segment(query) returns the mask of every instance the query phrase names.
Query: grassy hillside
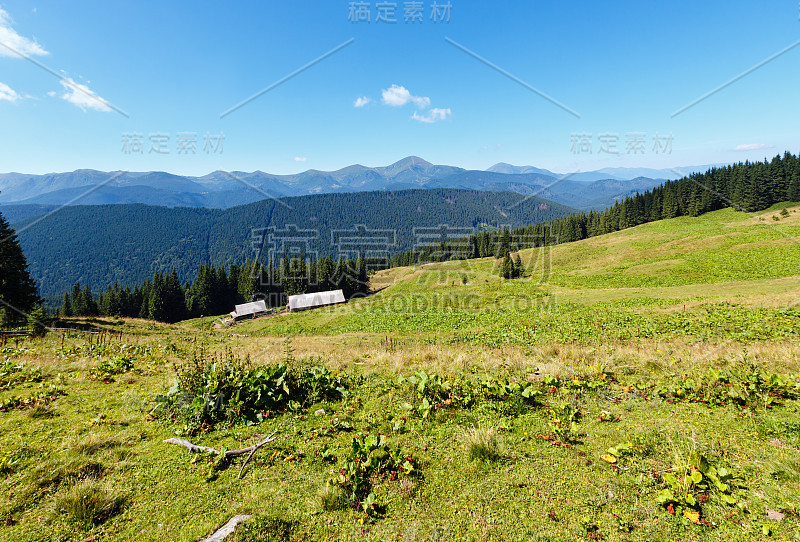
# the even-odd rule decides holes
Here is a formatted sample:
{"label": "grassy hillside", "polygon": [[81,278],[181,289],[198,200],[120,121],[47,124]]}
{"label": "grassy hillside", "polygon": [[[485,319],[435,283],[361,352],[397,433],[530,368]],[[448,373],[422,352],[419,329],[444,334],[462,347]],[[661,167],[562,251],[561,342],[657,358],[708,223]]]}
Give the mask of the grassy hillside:
{"label": "grassy hillside", "polygon": [[[594,341],[617,338],[647,337],[720,339],[736,332],[742,340],[787,336],[795,333],[794,323],[782,324],[782,308],[798,303],[800,268],[800,214],[795,206],[786,218],[774,209],[755,216],[726,209],[695,218],[686,217],[656,222],[584,241],[548,248],[522,251],[521,256],[528,273],[525,279],[507,282],[498,276],[498,260],[491,258],[393,269],[381,272],[371,279],[377,294],[337,308],[246,324],[242,329],[257,335],[371,333],[405,333],[426,336],[432,341],[445,344],[464,341],[490,346],[557,341]],[[702,315],[681,310],[687,304],[700,310]]]}
{"label": "grassy hillside", "polygon": [[[256,320],[230,329],[215,329],[212,317],[171,326],[131,320],[94,321],[93,326],[120,333],[106,338],[52,335],[0,349],[0,490],[0,540],[200,540],[238,513],[254,515],[235,535],[235,540],[475,540],[607,540],[632,541],[793,539],[800,528],[800,428],[796,419],[800,400],[800,246],[800,207],[790,207],[788,217],[777,209],[755,215],[725,211],[655,223],[543,251],[525,251],[527,278],[501,281],[491,259],[392,269],[373,276],[374,295],[333,308]],[[244,457],[223,463],[161,441],[180,435],[198,444],[229,450],[253,445],[275,430],[279,439],[258,450],[244,468]],[[217,391],[234,382],[240,403],[218,396],[196,403],[188,393],[210,380]],[[274,378],[281,364],[289,368],[280,384]]]}

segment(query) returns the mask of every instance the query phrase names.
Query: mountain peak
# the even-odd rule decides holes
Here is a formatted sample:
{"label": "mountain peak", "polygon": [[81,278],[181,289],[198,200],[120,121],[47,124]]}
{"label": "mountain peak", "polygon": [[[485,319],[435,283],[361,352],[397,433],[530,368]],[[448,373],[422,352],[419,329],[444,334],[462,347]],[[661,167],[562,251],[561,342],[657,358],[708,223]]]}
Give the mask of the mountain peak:
{"label": "mountain peak", "polygon": [[492,172],[503,173],[515,170],[514,169],[514,166],[510,164],[503,162],[499,162],[486,170],[487,171]]}
{"label": "mountain peak", "polygon": [[434,166],[431,163],[417,156],[408,156],[387,167],[394,169],[404,169],[410,167],[416,166],[429,167]]}

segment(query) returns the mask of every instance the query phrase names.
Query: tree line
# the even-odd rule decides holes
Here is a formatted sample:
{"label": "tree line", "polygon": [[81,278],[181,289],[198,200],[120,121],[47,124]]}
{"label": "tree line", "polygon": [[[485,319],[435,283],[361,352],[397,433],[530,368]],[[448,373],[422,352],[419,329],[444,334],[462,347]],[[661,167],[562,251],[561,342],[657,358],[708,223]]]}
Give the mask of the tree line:
{"label": "tree line", "polygon": [[[626,198],[601,212],[582,212],[512,230],[485,232],[396,254],[391,260],[391,267],[414,265],[421,263],[487,257],[504,258],[506,247],[509,252],[576,241],[621,230],[650,222],[684,216],[694,216],[729,207],[746,212],[761,211],[779,202],[800,202],[800,160],[794,154],[788,152],[763,162],[746,162],[719,168],[713,168],[704,173],[697,173]],[[501,275],[508,276],[507,263],[501,266]]]}
{"label": "tree line", "polygon": [[64,294],[59,316],[115,316],[148,319],[172,323],[189,318],[223,314],[232,310],[234,305],[263,299],[270,308],[285,306],[289,295],[338,289],[342,289],[347,299],[367,294],[369,268],[374,268],[376,262],[363,256],[353,260],[334,260],[331,255],[321,259],[307,259],[300,254],[290,260],[284,256],[276,265],[271,262],[264,266],[257,261],[249,261],[242,265],[230,264],[227,269],[223,266],[201,265],[193,281],[182,285],[175,270],[163,274],[156,271],[152,278],[132,289],[115,284],[96,297],[88,285],[76,284]]}

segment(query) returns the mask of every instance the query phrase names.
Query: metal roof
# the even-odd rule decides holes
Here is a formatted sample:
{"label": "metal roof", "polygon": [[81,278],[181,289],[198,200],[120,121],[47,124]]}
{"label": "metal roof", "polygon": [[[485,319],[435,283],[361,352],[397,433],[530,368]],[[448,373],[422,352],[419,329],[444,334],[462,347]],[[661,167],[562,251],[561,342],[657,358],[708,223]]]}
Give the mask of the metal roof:
{"label": "metal roof", "polygon": [[267,311],[266,303],[263,299],[259,301],[237,305],[236,304],[235,309],[230,315],[235,318],[245,316],[261,313]]}
{"label": "metal roof", "polygon": [[346,302],[342,290],[336,290],[334,291],[318,292],[306,294],[293,295],[288,297],[288,304],[289,310],[301,310],[341,303]]}

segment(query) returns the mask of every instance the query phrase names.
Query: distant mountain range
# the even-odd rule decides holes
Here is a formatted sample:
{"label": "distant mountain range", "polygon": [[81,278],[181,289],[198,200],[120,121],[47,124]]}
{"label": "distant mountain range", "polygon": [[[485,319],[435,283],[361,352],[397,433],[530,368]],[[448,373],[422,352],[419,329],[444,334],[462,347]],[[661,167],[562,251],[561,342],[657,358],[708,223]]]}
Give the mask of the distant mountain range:
{"label": "distant mountain range", "polygon": [[385,167],[369,167],[354,165],[330,172],[311,170],[293,175],[276,175],[258,171],[249,173],[216,171],[201,177],[182,176],[163,172],[107,172],[88,170],[40,175],[16,173],[0,174],[0,205],[37,205],[21,212],[27,216],[34,212],[66,204],[95,205],[140,203],[170,207],[199,207],[225,209],[271,198],[330,193],[438,188],[457,188],[473,190],[509,191],[538,196],[579,209],[599,209],[609,206],[617,200],[696,171],[705,171],[709,166],[663,170],[640,168],[613,168],[565,175],[529,166],[515,166],[499,163],[485,171],[466,170],[458,167],[432,164],[418,157],[411,156]]}
{"label": "distant mountain range", "polygon": [[646,178],[664,180],[675,180],[699,172],[704,172],[713,167],[723,166],[728,164],[715,164],[664,169],[640,168],[606,168],[594,171],[567,173],[555,173],[545,169],[541,169],[530,166],[515,166],[504,163],[497,163],[486,171],[508,174],[523,174],[534,173],[559,178],[566,178],[573,181],[590,182],[601,180],[609,180],[626,181],[641,178]]}

